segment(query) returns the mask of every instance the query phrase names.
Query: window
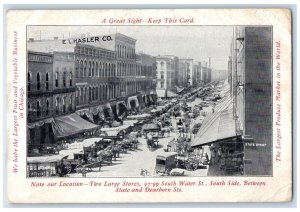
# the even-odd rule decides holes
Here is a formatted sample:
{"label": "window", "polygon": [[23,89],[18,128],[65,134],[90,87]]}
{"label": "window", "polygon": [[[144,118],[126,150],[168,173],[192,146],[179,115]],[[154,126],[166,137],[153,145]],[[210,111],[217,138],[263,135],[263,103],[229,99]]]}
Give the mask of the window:
{"label": "window", "polygon": [[95,76],[94,70],[95,64],[93,61],[91,71],[91,76]]}
{"label": "window", "polygon": [[69,111],[72,111],[72,95],[70,95],[69,100]]}
{"label": "window", "polygon": [[80,76],[82,76],[83,78],[84,75],[83,62],[81,59],[80,64]]}
{"label": "window", "polygon": [[164,82],[161,82],[161,88],[165,87],[164,86]]}
{"label": "window", "polygon": [[72,70],[70,73],[70,86],[72,86]]}
{"label": "window", "polygon": [[40,115],[40,102],[38,100],[36,104],[37,111],[36,111],[37,113],[37,117],[41,116]]}
{"label": "window", "polygon": [[46,115],[49,115],[49,100],[47,98],[46,103]]}
{"label": "window", "polygon": [[64,72],[63,75],[63,87],[66,87],[66,72]]}
{"label": "window", "polygon": [[87,62],[85,60],[84,62],[83,75],[84,76],[86,76],[86,72]]}
{"label": "window", "polygon": [[28,77],[27,81],[28,79],[28,85],[27,83],[28,87],[28,91],[30,91],[31,87],[31,75],[29,72],[27,77]]}
{"label": "window", "polygon": [[161,79],[164,79],[164,72],[162,70],[161,75]]}
{"label": "window", "polygon": [[89,61],[89,73],[88,71],[90,77],[91,75],[92,77],[91,68],[91,61]]}
{"label": "window", "polygon": [[56,97],[55,106],[56,110],[56,114],[60,113],[59,112],[59,97]]}
{"label": "window", "polygon": [[46,90],[49,90],[49,73],[47,73],[46,76]]}
{"label": "window", "polygon": [[55,86],[58,87],[58,72],[56,72],[55,75]]}
{"label": "window", "polygon": [[37,90],[40,90],[40,82],[41,78],[40,80],[40,75],[41,74],[37,73]]}
{"label": "window", "polygon": [[64,95],[62,102],[63,100],[62,104],[63,106],[63,113],[67,112],[66,111],[66,97]]}

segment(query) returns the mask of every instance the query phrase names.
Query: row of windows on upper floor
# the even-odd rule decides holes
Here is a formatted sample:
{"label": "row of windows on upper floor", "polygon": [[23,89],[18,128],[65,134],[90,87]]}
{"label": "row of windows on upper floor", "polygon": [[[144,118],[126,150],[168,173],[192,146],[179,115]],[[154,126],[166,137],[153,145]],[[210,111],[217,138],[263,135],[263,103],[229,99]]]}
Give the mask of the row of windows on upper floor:
{"label": "row of windows on upper floor", "polygon": [[113,52],[103,50],[95,48],[80,47],[76,47],[75,49],[75,53],[80,54],[91,56],[103,58],[108,59],[115,59],[115,53]]}
{"label": "row of windows on upper floor", "polygon": [[[35,113],[36,117],[46,116],[50,115],[50,113],[53,107],[51,106],[50,105],[50,100],[48,99],[46,99],[46,103],[45,107],[42,107],[41,100],[37,100],[34,102],[28,103],[28,110],[31,114],[34,113]],[[58,114],[61,112],[66,114],[67,110],[72,111],[73,107],[73,95],[70,95],[68,99],[67,96],[63,96],[62,98],[58,97],[55,98],[55,113]],[[67,105],[68,103],[68,107]]]}
{"label": "row of windows on upper floor", "polygon": [[77,77],[84,77],[89,76],[87,77],[99,76],[97,77],[105,76],[103,77],[112,76],[153,76],[153,67],[151,66],[142,66],[131,64],[123,64],[121,63],[116,65],[114,64],[104,63],[103,66],[98,66],[98,63],[95,64],[87,67],[85,66],[81,63],[76,69],[77,75]]}
{"label": "row of windows on upper floor", "polygon": [[136,58],[135,57],[135,49],[133,48],[128,47],[121,45],[117,45],[116,48],[116,52],[118,57],[132,59]]}
{"label": "row of windows on upper floor", "polygon": [[[42,81],[42,73],[38,72],[35,77],[34,79],[34,76],[32,76],[31,72],[28,72],[27,81],[28,91],[34,90],[41,91],[39,90],[44,90],[42,87],[42,85],[46,86],[44,87],[46,91],[50,90],[50,81],[50,75],[48,71],[45,75],[45,81]],[[73,85],[73,80],[72,71],[68,73],[63,71],[62,82],[63,87],[67,87],[67,83],[71,88]],[[59,87],[59,72],[55,72],[55,87]]]}

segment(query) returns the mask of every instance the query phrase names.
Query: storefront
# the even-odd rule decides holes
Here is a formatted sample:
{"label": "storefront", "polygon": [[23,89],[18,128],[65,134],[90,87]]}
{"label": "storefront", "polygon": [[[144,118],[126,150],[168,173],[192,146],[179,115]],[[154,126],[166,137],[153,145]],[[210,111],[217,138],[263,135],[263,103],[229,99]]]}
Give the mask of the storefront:
{"label": "storefront", "polygon": [[212,175],[244,175],[244,143],[241,135],[237,134],[235,121],[233,118],[233,112],[232,108],[230,109],[226,109],[219,112],[212,113],[205,118],[200,129],[191,144],[192,149],[196,152],[203,154],[204,153],[208,154],[210,159],[210,166],[209,170],[214,173]]}

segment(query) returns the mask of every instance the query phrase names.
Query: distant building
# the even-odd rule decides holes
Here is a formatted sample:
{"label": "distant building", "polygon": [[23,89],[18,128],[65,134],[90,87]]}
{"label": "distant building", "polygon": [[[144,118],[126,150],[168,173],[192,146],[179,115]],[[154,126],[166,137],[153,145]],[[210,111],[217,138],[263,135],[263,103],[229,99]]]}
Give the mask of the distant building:
{"label": "distant building", "polygon": [[211,69],[207,67],[202,67],[201,70],[202,71],[201,74],[201,79],[203,83],[207,83],[211,82]]}
{"label": "distant building", "polygon": [[177,72],[177,70],[176,68],[178,67],[177,62],[177,57],[171,56],[157,56],[156,59],[157,74],[156,77],[157,82],[156,87],[158,89],[169,89],[175,85],[175,76]]}
{"label": "distant building", "polygon": [[185,59],[179,59],[179,78],[181,78],[180,85],[181,86],[188,87],[193,85],[193,76],[194,78],[193,71],[193,59],[189,58]]}
{"label": "distant building", "polygon": [[193,84],[195,85],[200,83],[201,81],[201,70],[202,72],[201,68],[202,70],[201,62],[195,62],[193,66],[193,77],[194,75],[193,80]]}

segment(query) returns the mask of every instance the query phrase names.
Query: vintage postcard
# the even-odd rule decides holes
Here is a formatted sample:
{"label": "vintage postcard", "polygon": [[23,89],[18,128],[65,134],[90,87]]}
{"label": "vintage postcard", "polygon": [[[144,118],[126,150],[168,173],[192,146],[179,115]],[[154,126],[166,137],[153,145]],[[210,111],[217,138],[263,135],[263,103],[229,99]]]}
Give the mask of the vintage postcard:
{"label": "vintage postcard", "polygon": [[292,200],[292,119],[291,12],[286,9],[199,9],[153,10],[149,9],[129,10],[100,10],[12,10],[7,12],[6,44],[7,162],[8,199],[13,203],[115,203],[202,202],[286,202]]}

